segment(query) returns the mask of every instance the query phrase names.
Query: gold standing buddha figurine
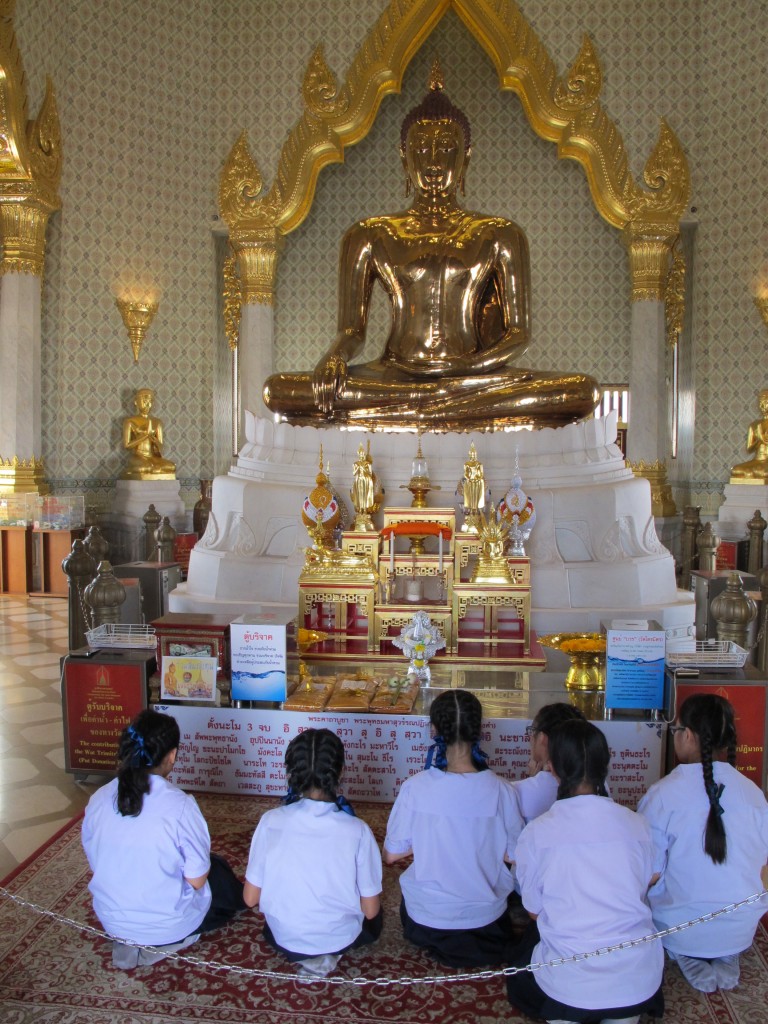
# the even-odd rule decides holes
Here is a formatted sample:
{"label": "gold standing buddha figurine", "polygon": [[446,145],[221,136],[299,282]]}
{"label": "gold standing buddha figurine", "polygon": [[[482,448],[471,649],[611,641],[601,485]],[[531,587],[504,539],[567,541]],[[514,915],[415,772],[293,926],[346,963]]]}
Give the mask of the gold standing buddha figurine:
{"label": "gold standing buddha figurine", "polygon": [[176,480],[176,467],[173,462],[164,458],[162,454],[163,442],[163,421],[150,415],[154,394],[150,388],[141,388],[135,392],[134,401],[137,414],[124,419],[122,434],[124,447],[129,453],[126,467],[121,475],[121,479],[138,480]]}
{"label": "gold standing buddha figurine", "polygon": [[730,483],[753,484],[768,485],[768,390],[762,390],[759,394],[758,402],[761,418],[752,422],[748,430],[747,445],[747,451],[753,453],[753,458],[749,461],[732,466]]}
{"label": "gold standing buddha figurine", "polygon": [[[335,341],[312,373],[271,375],[264,386],[265,405],[296,424],[350,423],[371,427],[392,425],[464,430],[511,424],[561,425],[590,415],[599,397],[594,379],[580,374],[552,375],[512,367],[511,363],[525,351],[530,341],[530,273],[527,237],[517,225],[503,218],[485,216],[462,209],[457,202],[470,157],[470,125],[465,115],[451,103],[443,90],[439,68],[435,65],[427,97],[405,117],[401,130],[401,154],[413,200],[408,211],[363,220],[348,229],[341,246],[338,331]],[[371,293],[376,279],[383,285],[392,306],[392,325],[382,357],[368,363],[349,364],[364,345]]]}

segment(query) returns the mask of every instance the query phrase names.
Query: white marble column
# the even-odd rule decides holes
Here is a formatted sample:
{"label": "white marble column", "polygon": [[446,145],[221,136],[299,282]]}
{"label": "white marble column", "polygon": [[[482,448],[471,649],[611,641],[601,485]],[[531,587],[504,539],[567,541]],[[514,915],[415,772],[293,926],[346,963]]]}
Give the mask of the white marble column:
{"label": "white marble column", "polygon": [[16,456],[21,460],[38,459],[42,456],[41,425],[41,278],[34,274],[6,272],[0,279],[0,457],[7,459]]}
{"label": "white marble column", "polygon": [[242,307],[238,348],[238,361],[240,385],[240,406],[241,410],[240,437],[245,437],[245,411],[251,412],[258,417],[272,418],[272,414],[265,406],[262,399],[262,391],[265,380],[273,371],[274,313],[273,305],[260,302],[248,303]]}
{"label": "white marble column", "polygon": [[630,427],[627,438],[627,456],[631,463],[664,461],[667,453],[667,421],[666,352],[664,303],[657,299],[643,299],[632,302],[631,311],[630,361],[629,387],[630,391]]}

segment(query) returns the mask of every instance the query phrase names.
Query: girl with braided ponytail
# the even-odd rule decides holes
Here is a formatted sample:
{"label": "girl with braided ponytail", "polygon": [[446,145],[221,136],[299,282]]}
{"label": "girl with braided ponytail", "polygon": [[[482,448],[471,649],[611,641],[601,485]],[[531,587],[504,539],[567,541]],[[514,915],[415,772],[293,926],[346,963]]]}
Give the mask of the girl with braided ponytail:
{"label": "girl with braided ponytail", "polygon": [[403,782],[389,818],[384,851],[386,865],[413,855],[413,860],[400,878],[403,898],[400,911],[405,937],[433,954],[439,961],[450,966],[467,967],[507,962],[516,941],[507,912],[507,899],[514,887],[515,876],[511,867],[522,822],[512,786],[487,769],[486,756],[480,748],[482,709],[480,702],[469,690],[453,689],[440,694],[431,705],[430,718],[433,743],[428,753],[425,770]]}
{"label": "girl with braided ponytail", "polygon": [[653,880],[653,845],[648,824],[634,812],[611,801],[604,785],[611,759],[604,733],[587,721],[571,720],[554,727],[549,734],[549,759],[559,792],[553,806],[525,826],[517,848],[517,870],[523,904],[536,923],[523,938],[515,967],[564,959],[563,964],[518,973],[507,978],[508,999],[519,1011],[552,1024],[638,1024],[642,1012],[661,1017],[664,1005],[662,996],[663,950],[659,940],[640,943],[604,956],[568,962],[571,956],[646,936],[655,929],[645,895]]}
{"label": "girl with braided ponytail", "polygon": [[[709,693],[689,696],[678,709],[677,724],[670,727],[679,766],[650,789],[637,808],[651,826],[661,879],[649,894],[655,925],[661,929],[692,919],[745,898],[761,889],[760,872],[768,856],[768,805],[760,788],[735,769],[736,737],[733,706],[720,695]],[[760,901],[708,922],[665,937],[663,941],[668,953],[694,988],[706,992],[733,988],[739,983],[739,954],[751,946],[759,919],[767,910],[766,902]]]}
{"label": "girl with braided ponytail", "polygon": [[152,964],[195,941],[200,934],[221,926],[245,908],[241,884],[225,860],[211,853],[208,828],[194,798],[167,780],[176,760],[181,733],[174,717],[144,709],[123,732],[119,744],[117,778],[94,793],[86,809],[82,829],[82,841],[93,875],[90,885],[94,909],[105,930],[116,937],[112,950],[112,965],[126,969]]}
{"label": "girl with braided ponytail", "polygon": [[339,737],[328,729],[307,729],[290,741],[284,758],[288,790],[282,806],[268,811],[260,818],[251,845],[243,897],[248,906],[259,906],[265,917],[264,938],[290,961],[298,964],[299,973],[324,978],[335,966],[344,951],[374,942],[382,931],[382,918],[380,901],[382,872],[380,852],[369,826],[355,816],[351,805],[337,792],[345,761],[344,747]]}

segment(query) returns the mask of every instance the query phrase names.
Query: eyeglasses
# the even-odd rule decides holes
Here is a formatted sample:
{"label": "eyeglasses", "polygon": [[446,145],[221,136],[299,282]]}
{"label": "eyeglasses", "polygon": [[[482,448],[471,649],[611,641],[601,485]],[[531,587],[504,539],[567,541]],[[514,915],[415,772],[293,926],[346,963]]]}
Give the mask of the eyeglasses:
{"label": "eyeglasses", "polygon": [[525,733],[530,739],[537,734],[542,730],[535,728],[533,723],[528,723],[525,728]]}
{"label": "eyeglasses", "polygon": [[686,727],[682,725],[668,725],[668,732],[673,735],[678,732],[685,731]]}

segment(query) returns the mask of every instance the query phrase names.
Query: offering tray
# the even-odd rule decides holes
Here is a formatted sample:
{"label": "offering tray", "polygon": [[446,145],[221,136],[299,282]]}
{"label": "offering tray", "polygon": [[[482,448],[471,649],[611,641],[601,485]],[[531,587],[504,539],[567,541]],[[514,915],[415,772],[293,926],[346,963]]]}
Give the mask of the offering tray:
{"label": "offering tray", "polygon": [[673,670],[686,668],[693,669],[740,669],[744,667],[749,652],[731,641],[722,641],[709,640],[696,642],[695,651],[681,652],[671,652],[666,655],[666,664]]}
{"label": "offering tray", "polygon": [[106,623],[86,632],[86,636],[88,647],[93,650],[108,648],[133,648],[154,650],[157,644],[154,627],[134,624],[124,624]]}

